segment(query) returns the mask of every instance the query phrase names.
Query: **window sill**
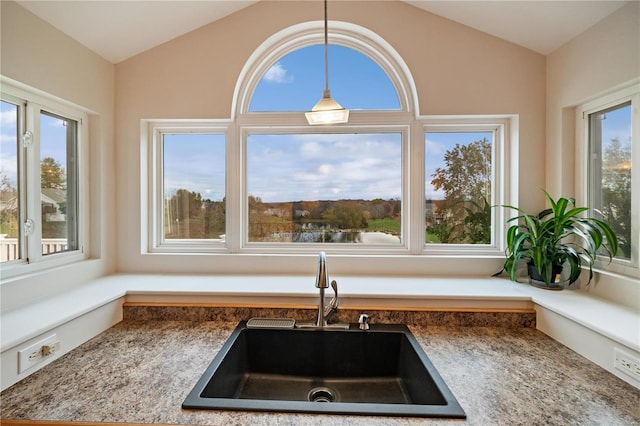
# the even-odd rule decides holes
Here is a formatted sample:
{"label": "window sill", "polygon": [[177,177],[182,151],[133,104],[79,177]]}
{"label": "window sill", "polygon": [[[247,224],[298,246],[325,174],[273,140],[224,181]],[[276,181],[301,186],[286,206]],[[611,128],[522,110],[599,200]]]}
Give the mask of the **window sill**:
{"label": "window sill", "polygon": [[[52,298],[2,314],[0,350],[4,351],[122,297],[127,303],[146,304],[170,304],[225,306],[246,305],[275,307],[312,306],[317,305],[317,291],[313,284],[313,276],[187,275],[117,274],[98,279]],[[341,307],[352,309],[368,309],[429,310],[511,312],[532,310],[535,305],[540,305],[628,347],[640,351],[640,314],[634,310],[584,293],[570,290],[551,292],[512,282],[502,278],[366,277],[336,277],[339,284]]]}

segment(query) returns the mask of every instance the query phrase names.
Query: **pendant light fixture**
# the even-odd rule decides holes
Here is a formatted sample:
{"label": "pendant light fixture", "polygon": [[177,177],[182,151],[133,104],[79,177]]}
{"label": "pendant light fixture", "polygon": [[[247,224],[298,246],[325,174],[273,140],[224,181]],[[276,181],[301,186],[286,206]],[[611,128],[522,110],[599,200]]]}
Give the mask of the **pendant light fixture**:
{"label": "pendant light fixture", "polygon": [[306,112],[305,115],[310,125],[344,123],[348,122],[349,110],[345,109],[337,102],[331,98],[328,80],[328,32],[327,9],[327,0],[324,0],[324,62],[325,86],[322,97],[312,109],[310,112]]}

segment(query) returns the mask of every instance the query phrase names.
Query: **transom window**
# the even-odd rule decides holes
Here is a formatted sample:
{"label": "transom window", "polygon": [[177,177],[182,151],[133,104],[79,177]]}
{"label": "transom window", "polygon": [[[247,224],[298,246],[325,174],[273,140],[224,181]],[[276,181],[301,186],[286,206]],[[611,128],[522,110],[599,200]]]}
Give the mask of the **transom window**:
{"label": "transom window", "polygon": [[[322,94],[324,81],[323,45],[313,45],[298,49],[281,58],[264,73],[251,97],[250,112],[271,111],[305,111],[315,104]],[[398,95],[391,81],[380,65],[362,53],[348,47],[329,44],[330,86],[333,95],[346,109],[371,110],[400,110]]]}

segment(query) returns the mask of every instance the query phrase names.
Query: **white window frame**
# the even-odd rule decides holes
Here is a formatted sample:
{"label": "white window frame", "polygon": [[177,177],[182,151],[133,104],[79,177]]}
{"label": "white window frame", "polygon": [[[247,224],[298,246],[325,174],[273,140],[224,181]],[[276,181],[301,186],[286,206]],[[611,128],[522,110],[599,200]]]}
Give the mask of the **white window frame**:
{"label": "white window frame", "polygon": [[[41,271],[86,259],[88,255],[85,249],[89,246],[89,209],[88,166],[89,162],[88,151],[88,115],[85,109],[69,102],[65,101],[2,76],[0,80],[2,87],[1,96],[3,100],[21,105],[23,109],[22,124],[18,123],[20,136],[30,131],[32,135],[32,143],[25,147],[22,141],[18,156],[20,169],[19,184],[22,189],[20,193],[20,221],[22,228],[21,237],[21,259],[2,263],[1,274],[4,279],[28,273]],[[77,122],[77,138],[78,218],[78,249],[57,253],[43,255],[41,247],[42,233],[40,191],[40,111],[65,117]],[[24,224],[29,218],[33,221],[33,231],[27,235],[24,231]]]}
{"label": "white window frame", "polygon": [[[146,132],[148,136],[146,148],[148,164],[142,166],[143,171],[148,168],[149,187],[143,194],[148,193],[147,208],[140,209],[145,212],[149,209],[149,215],[143,214],[141,221],[143,228],[146,221],[147,237],[147,246],[143,248],[143,252],[156,253],[194,253],[227,252],[227,240],[202,239],[186,239],[164,240],[164,188],[163,151],[162,146],[164,134],[225,134],[225,151],[229,152],[229,120],[146,120],[142,122],[147,126]],[[228,183],[230,176],[229,160],[230,156],[227,154],[225,160],[226,172],[225,185],[228,189]],[[226,219],[226,234],[229,235],[229,220]],[[145,160],[145,154],[141,159]],[[227,204],[229,203],[227,194]]]}
{"label": "white window frame", "polygon": [[[576,107],[576,156],[575,189],[577,205],[588,206],[591,193],[589,171],[591,160],[589,135],[590,137],[589,115],[631,101],[632,123],[632,164],[636,165],[640,164],[640,79],[635,79],[594,98]],[[631,238],[631,260],[615,258],[610,263],[607,257],[600,256],[595,264],[596,270],[621,274],[633,277],[640,278],[640,167],[632,167]]]}
{"label": "white window frame", "polygon": [[[316,253],[321,250],[345,254],[378,254],[407,253],[410,247],[409,242],[407,215],[403,212],[408,205],[409,189],[407,176],[409,175],[409,145],[410,125],[361,126],[348,125],[325,127],[321,129],[307,125],[297,126],[241,126],[241,156],[239,160],[243,165],[241,168],[244,172],[241,177],[241,232],[240,251],[248,253]],[[398,133],[402,135],[401,161],[402,165],[401,190],[402,215],[401,224],[401,244],[374,245],[334,243],[274,243],[248,242],[248,197],[246,181],[247,137],[251,134],[317,134],[319,133],[334,133],[338,134],[361,133]]]}
{"label": "white window frame", "polygon": [[[514,212],[501,206],[517,204],[518,167],[517,150],[515,144],[517,140],[517,116],[509,115],[497,115],[493,116],[454,116],[442,117],[432,116],[424,119],[422,146],[427,132],[489,132],[493,133],[492,152],[492,164],[491,199],[490,203],[492,207],[491,220],[491,244],[427,244],[424,240],[424,228],[422,234],[422,241],[425,253],[436,255],[449,255],[453,254],[462,255],[504,255],[506,229],[504,225],[508,219],[514,216]],[[421,170],[423,174],[422,183],[429,177],[424,176],[425,168],[423,163]],[[425,217],[424,210],[421,217]],[[422,188],[424,195],[424,184]]]}
{"label": "white window frame", "polygon": [[[518,205],[518,116],[513,114],[495,115],[419,116],[416,89],[409,69],[400,56],[389,44],[372,31],[354,24],[332,21],[330,43],[349,47],[367,55],[386,72],[398,93],[400,110],[376,111],[352,110],[348,124],[310,128],[302,112],[249,112],[251,97],[264,72],[286,54],[309,45],[322,44],[322,20],[292,26],[268,38],[250,57],[240,74],[234,93],[229,120],[141,120],[142,148],[142,199],[141,220],[143,233],[141,253],[192,253],[263,254],[283,259],[302,253],[316,253],[320,249],[328,253],[365,258],[385,257],[422,256],[457,258],[504,258],[504,221],[514,213],[502,208],[494,208],[492,228],[494,235],[491,245],[425,245],[425,200],[424,139],[426,129],[438,128],[457,129],[491,129],[495,131],[493,196],[496,204]],[[402,236],[400,245],[371,246],[365,245],[280,243],[249,243],[247,231],[248,223],[246,184],[246,135],[258,132],[271,133],[316,133],[320,131],[340,133],[402,132]],[[160,131],[186,131],[194,126],[227,128],[226,246],[204,246],[191,240],[181,245],[158,244],[161,221],[158,190],[161,185],[158,166],[157,139]]]}

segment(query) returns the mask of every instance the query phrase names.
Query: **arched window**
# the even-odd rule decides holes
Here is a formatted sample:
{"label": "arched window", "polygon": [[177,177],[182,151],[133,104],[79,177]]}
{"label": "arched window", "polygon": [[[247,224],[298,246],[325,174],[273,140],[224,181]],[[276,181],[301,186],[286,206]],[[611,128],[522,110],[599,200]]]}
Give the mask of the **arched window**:
{"label": "arched window", "polygon": [[[324,86],[323,21],[297,24],[267,38],[249,58],[236,81],[230,120],[150,121],[148,150],[155,158],[149,175],[155,186],[150,201],[154,203],[155,221],[149,228],[149,252],[182,252],[268,253],[282,255],[285,271],[287,255],[323,251],[367,257],[373,255],[502,255],[504,212],[490,206],[513,203],[517,185],[516,169],[508,167],[513,154],[509,147],[510,135],[517,135],[517,120],[511,115],[424,117],[418,113],[416,91],[410,71],[394,48],[372,31],[352,23],[329,21],[329,87],[333,98],[351,111],[347,124],[310,126],[304,116],[322,96]],[[173,163],[162,157],[176,147],[163,145],[184,139],[193,142],[189,147],[202,143],[212,145],[199,155],[191,155],[192,163],[179,174],[180,198],[167,198],[162,168]],[[227,163],[214,167],[220,171],[214,186],[226,188],[224,193],[209,190],[212,182],[195,187],[196,172],[211,166],[224,154]],[[469,179],[457,179],[470,170],[474,172]],[[472,159],[478,164],[461,168]],[[478,185],[457,184],[471,180]],[[176,212],[165,211],[175,205]],[[174,229],[175,238],[166,233]],[[190,200],[199,203],[194,209]]]}
{"label": "arched window", "polygon": [[[324,86],[324,45],[314,45],[301,48],[284,56],[264,72],[251,97],[249,112],[300,111],[309,110],[321,96]],[[330,88],[333,96],[344,107],[351,110],[399,110],[400,106],[397,93],[389,77],[379,65],[366,55],[349,47],[329,45],[329,68]]]}
{"label": "arched window", "polygon": [[363,248],[385,250],[407,250],[406,224],[407,184],[409,127],[413,121],[413,89],[407,69],[393,49],[375,34],[363,28],[342,22],[330,22],[329,85],[333,98],[351,111],[350,122],[343,125],[312,127],[306,124],[303,112],[309,111],[322,95],[324,87],[324,51],[321,22],[312,22],[288,29],[269,39],[248,62],[239,82],[239,125],[244,167],[243,199],[240,206],[242,221],[247,232],[240,246],[252,250],[281,250],[287,246],[307,246],[314,250],[316,245],[331,245],[337,250],[359,250]]}
{"label": "arched window", "polygon": [[[232,117],[250,112],[277,111],[309,111],[321,96],[324,85],[323,21],[313,21],[292,26],[268,38],[250,57],[241,73],[236,86]],[[415,114],[416,108],[415,88],[408,68],[398,53],[386,41],[370,30],[354,24],[338,21],[329,21],[329,86],[337,99],[340,92],[346,100],[339,99],[343,106],[357,110],[390,110],[403,111]],[[273,97],[281,97],[285,83],[288,89],[301,88],[307,99],[269,99]]]}

